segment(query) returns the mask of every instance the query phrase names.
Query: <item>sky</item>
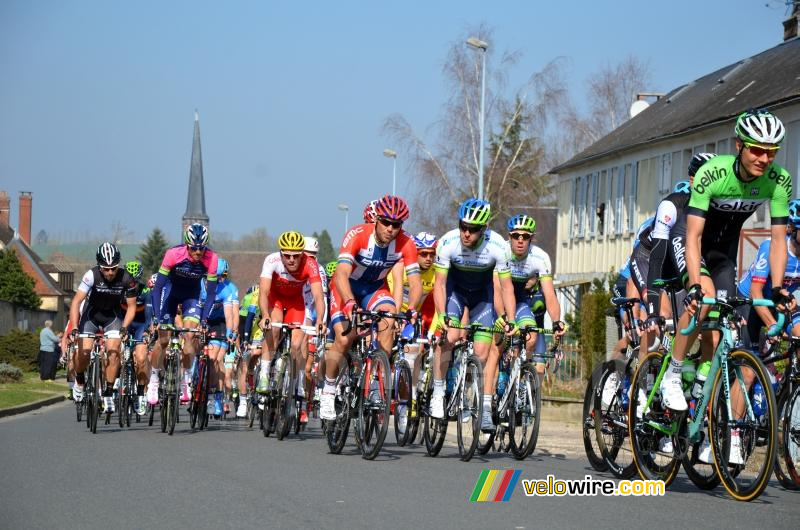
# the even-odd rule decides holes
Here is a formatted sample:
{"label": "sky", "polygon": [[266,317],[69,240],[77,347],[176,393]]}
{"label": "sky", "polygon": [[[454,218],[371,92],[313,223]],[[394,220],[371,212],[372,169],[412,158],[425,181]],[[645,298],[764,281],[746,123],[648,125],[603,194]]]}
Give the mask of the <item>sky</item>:
{"label": "sky", "polygon": [[[439,118],[448,94],[441,70],[449,46],[471,28],[484,24],[493,30],[487,69],[498,50],[518,50],[522,58],[509,73],[509,89],[518,86],[556,57],[569,58],[568,84],[579,104],[586,78],[600,67],[618,62],[632,54],[651,64],[655,91],[665,92],[719,68],[780,44],[786,9],[776,0],[705,0],[662,2],[607,1],[537,2],[528,0],[484,1],[341,1],[279,2],[1,0],[0,5],[0,188],[11,195],[12,225],[16,225],[18,191],[33,191],[33,230],[67,238],[80,234],[107,236],[114,222],[120,222],[141,240],[156,226],[177,239],[186,202],[195,108],[199,111],[207,208],[212,229],[239,236],[262,226],[274,235],[293,228],[308,233],[328,228],[336,244],[342,236],[345,220],[339,204],[350,205],[350,225],[358,222],[365,203],[391,190],[392,161],[381,154],[393,145],[380,129],[387,116],[399,112],[423,135]],[[398,195],[414,195],[402,151],[397,160]]]}

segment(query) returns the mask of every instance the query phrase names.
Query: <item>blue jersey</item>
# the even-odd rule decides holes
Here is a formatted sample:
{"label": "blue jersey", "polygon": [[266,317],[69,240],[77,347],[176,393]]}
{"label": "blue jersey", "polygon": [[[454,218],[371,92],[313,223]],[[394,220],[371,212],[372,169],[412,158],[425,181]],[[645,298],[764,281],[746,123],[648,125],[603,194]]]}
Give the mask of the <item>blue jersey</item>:
{"label": "blue jersey", "polygon": [[[636,232],[632,250],[636,250],[640,243],[640,237],[644,231],[651,227],[655,219],[655,216],[651,216],[641,223]],[[621,277],[627,280],[631,278],[630,267],[630,255],[627,260],[622,265],[619,273]]]}
{"label": "blue jersey", "polygon": [[[234,283],[226,279],[216,284],[216,296],[213,301],[209,314],[208,321],[225,320],[224,310],[224,306],[229,306],[239,302],[238,295],[238,289]],[[205,280],[201,280],[201,300],[204,304],[207,296]]]}
{"label": "blue jersey", "polygon": [[[751,283],[758,283],[763,285],[763,298],[770,298],[772,293],[772,281],[770,273],[769,257],[771,240],[768,238],[762,242],[757,251],[756,258],[738,284],[739,294],[745,297],[751,297]],[[800,287],[800,259],[792,253],[790,238],[787,237],[788,256],[786,268],[782,284],[787,291],[791,292]]]}

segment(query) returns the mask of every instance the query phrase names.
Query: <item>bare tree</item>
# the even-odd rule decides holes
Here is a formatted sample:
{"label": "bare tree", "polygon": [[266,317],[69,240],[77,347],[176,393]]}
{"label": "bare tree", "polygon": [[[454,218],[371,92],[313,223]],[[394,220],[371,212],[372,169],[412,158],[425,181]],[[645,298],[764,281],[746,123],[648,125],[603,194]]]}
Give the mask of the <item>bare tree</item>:
{"label": "bare tree", "polygon": [[107,239],[115,244],[119,244],[124,242],[129,241],[133,238],[134,232],[125,226],[122,221],[118,220],[113,220],[110,231],[110,237]]}
{"label": "bare tree", "polygon": [[423,227],[440,233],[452,227],[455,207],[466,198],[477,196],[480,153],[479,119],[480,115],[481,57],[464,44],[467,36],[475,36],[492,44],[488,51],[485,129],[489,142],[485,159],[484,178],[484,196],[492,201],[495,214],[507,214],[510,206],[522,203],[535,204],[548,193],[546,170],[541,148],[542,136],[553,108],[559,108],[561,99],[566,95],[559,60],[553,61],[510,95],[506,96],[507,72],[520,58],[519,52],[504,52],[495,57],[496,46],[491,32],[484,25],[470,30],[450,45],[443,67],[444,79],[451,95],[442,107],[442,117],[429,128],[433,141],[429,142],[400,114],[387,117],[383,129],[406,153],[419,194],[414,200],[414,220]]}

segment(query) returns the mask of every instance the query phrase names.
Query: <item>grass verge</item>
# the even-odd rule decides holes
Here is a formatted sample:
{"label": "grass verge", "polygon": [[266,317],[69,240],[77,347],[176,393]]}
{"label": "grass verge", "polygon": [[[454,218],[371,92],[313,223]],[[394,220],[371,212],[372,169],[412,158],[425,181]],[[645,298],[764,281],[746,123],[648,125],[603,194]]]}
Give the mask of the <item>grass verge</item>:
{"label": "grass verge", "polygon": [[13,383],[4,383],[0,384],[0,409],[21,405],[33,402],[56,395],[61,395],[65,394],[68,388],[64,379],[59,379],[54,382],[42,382],[37,373],[25,373],[21,382]]}

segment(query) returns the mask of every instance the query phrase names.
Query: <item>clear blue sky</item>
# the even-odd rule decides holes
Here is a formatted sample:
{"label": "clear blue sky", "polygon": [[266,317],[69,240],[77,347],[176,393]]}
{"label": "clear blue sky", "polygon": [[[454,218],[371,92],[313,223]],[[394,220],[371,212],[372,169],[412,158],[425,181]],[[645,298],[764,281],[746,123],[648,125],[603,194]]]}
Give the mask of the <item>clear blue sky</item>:
{"label": "clear blue sky", "polygon": [[[33,231],[109,233],[112,220],[120,220],[142,238],[156,225],[176,237],[186,200],[194,108],[200,111],[207,207],[213,229],[241,234],[263,225],[273,234],[294,228],[309,232],[327,227],[337,243],[345,223],[337,203],[351,204],[351,225],[367,201],[391,189],[391,161],[381,154],[390,145],[379,129],[387,115],[400,112],[421,132],[437,120],[446,94],[440,71],[448,46],[468,28],[483,23],[494,29],[493,48],[518,50],[524,55],[509,78],[513,88],[558,55],[571,58],[570,83],[574,95],[582,94],[582,81],[601,65],[617,62],[632,53],[652,64],[655,90],[664,91],[780,43],[786,11],[776,1],[765,7],[766,0],[537,2],[413,1],[220,2],[186,1],[152,2],[3,0],[0,4],[0,186],[12,197],[12,222],[15,226],[18,190],[34,191]],[[401,157],[398,161],[399,194],[404,194],[407,172]]]}

